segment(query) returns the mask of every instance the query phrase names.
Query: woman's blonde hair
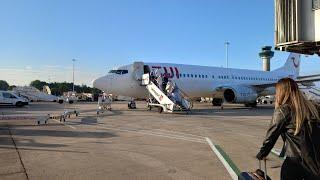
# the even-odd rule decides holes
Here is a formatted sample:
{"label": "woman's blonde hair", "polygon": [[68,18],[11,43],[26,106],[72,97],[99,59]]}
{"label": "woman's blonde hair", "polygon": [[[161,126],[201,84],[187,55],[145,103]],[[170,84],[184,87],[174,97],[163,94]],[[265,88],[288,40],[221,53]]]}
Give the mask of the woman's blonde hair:
{"label": "woman's blonde hair", "polygon": [[305,97],[301,92],[296,82],[290,78],[282,78],[284,79],[280,79],[276,85],[276,97],[275,108],[279,108],[282,105],[287,104],[290,106],[294,116],[295,120],[296,129],[295,130],[295,135],[296,135],[300,132],[301,127],[305,120],[315,119],[319,120],[319,113],[317,109],[313,103],[305,98]]}

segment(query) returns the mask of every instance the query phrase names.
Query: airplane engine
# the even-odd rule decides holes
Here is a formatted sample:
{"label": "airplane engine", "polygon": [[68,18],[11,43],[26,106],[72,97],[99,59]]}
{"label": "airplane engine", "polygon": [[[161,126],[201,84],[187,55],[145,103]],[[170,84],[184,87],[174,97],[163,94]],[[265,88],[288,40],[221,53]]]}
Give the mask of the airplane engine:
{"label": "airplane engine", "polygon": [[238,87],[231,87],[224,90],[223,96],[226,102],[231,103],[244,103],[244,104],[256,102],[258,95],[255,89],[250,87],[236,86]]}

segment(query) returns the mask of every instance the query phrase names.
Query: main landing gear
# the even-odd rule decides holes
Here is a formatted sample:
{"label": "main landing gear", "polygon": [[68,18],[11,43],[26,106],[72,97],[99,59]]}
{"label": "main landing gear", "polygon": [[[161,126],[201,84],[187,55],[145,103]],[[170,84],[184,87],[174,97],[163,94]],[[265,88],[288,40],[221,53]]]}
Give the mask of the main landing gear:
{"label": "main landing gear", "polygon": [[249,107],[256,108],[257,106],[257,102],[253,102],[251,103],[247,103],[246,102],[245,107]]}
{"label": "main landing gear", "polygon": [[215,98],[213,98],[212,103],[213,106],[221,106],[223,102],[223,99]]}

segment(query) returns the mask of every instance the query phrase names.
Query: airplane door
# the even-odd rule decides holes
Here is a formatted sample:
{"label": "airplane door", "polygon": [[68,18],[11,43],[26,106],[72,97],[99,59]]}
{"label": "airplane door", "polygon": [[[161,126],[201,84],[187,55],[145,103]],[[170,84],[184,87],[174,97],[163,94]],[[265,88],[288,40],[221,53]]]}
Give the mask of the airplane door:
{"label": "airplane door", "polygon": [[142,79],[142,75],[144,74],[144,63],[142,62],[134,62],[133,65],[133,73],[134,79],[135,79],[139,81],[143,80]]}

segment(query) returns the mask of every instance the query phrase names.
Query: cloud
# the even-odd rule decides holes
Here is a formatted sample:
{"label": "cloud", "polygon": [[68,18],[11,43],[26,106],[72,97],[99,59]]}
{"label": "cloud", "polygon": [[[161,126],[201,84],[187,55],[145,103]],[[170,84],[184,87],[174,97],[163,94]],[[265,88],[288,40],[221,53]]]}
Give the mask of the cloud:
{"label": "cloud", "polygon": [[27,70],[32,70],[32,66],[30,65],[28,65],[24,68]]}

